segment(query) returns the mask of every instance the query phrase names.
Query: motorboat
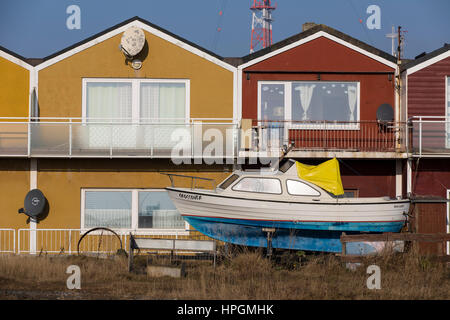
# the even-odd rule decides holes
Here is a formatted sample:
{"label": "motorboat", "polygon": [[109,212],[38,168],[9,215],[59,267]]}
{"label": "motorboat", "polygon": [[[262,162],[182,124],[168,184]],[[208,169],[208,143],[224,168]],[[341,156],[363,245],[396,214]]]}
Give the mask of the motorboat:
{"label": "motorboat", "polygon": [[[342,185],[338,159],[331,159],[317,166],[306,165],[290,158],[276,169],[247,171],[236,170],[214,189],[166,187],[171,199],[183,218],[195,229],[211,238],[239,245],[262,247],[266,247],[269,231],[272,248],[330,252],[342,252],[340,237],[343,232],[347,234],[400,232],[406,222],[410,204],[409,199],[382,197],[346,197]],[[354,254],[377,251],[374,243],[348,243],[353,247],[347,247],[347,253]]]}

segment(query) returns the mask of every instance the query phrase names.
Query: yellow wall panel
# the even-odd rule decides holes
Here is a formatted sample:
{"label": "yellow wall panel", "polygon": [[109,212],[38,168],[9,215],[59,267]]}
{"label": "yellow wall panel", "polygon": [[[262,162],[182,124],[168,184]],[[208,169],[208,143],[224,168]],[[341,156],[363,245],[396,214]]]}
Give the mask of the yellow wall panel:
{"label": "yellow wall panel", "polygon": [[[217,184],[226,178],[231,172],[224,172],[224,168],[220,166],[203,167],[197,166],[176,166],[170,163],[170,159],[164,160],[120,159],[99,159],[95,161],[84,159],[61,160],[41,159],[38,163],[38,187],[45,195],[49,204],[49,213],[47,217],[38,223],[38,228],[80,228],[81,216],[81,188],[88,188],[141,189],[164,188],[170,185],[170,179],[165,175],[160,172],[167,172],[215,179]],[[190,187],[190,179],[175,178],[176,186]],[[199,187],[210,188],[211,182],[199,182]]]}
{"label": "yellow wall panel", "polygon": [[26,69],[10,61],[0,57],[0,117],[28,117],[29,107],[29,71]]}
{"label": "yellow wall panel", "polygon": [[29,168],[30,160],[26,159],[0,159],[0,228],[28,228],[27,220],[28,218],[26,215],[18,213],[18,209],[24,207],[24,199],[29,190]]}
{"label": "yellow wall panel", "polygon": [[82,78],[141,78],[164,79],[190,79],[190,101],[191,117],[198,118],[233,118],[233,73],[209,61],[152,34],[145,32],[148,48],[148,53],[143,61],[143,67],[139,70],[135,70],[127,63],[123,54],[119,49],[121,34],[115,36],[62,60],[39,71],[39,97],[41,116],[48,117],[82,117]]}

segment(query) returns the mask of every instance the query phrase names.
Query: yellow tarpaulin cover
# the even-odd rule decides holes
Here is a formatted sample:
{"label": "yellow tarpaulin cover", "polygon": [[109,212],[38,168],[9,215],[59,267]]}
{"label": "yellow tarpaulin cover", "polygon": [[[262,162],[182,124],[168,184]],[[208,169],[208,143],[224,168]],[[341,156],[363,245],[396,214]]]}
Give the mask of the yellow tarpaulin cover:
{"label": "yellow tarpaulin cover", "polygon": [[316,166],[308,165],[296,162],[297,170],[299,178],[309,181],[335,195],[340,195],[344,194],[340,173],[339,167],[339,163],[336,158],[334,158]]}

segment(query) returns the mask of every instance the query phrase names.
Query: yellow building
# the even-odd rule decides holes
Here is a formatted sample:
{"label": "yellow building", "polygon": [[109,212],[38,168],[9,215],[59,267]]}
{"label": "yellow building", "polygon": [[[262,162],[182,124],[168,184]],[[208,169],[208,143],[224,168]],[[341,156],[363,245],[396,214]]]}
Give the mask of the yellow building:
{"label": "yellow building", "polygon": [[[10,120],[0,134],[0,173],[1,177],[0,228],[11,228],[15,230],[16,252],[53,252],[73,250],[74,241],[85,231],[97,227],[108,227],[120,232],[162,236],[189,236],[193,233],[177,212],[164,189],[171,182],[166,172],[210,178],[219,182],[227,176],[234,158],[237,93],[237,69],[216,55],[140,18],[135,17],[83,41],[43,59],[37,66],[26,68],[0,55],[0,69],[3,76],[0,85],[0,116]],[[46,197],[48,205],[44,213],[35,221],[17,213],[28,190],[39,188]],[[146,40],[141,50],[131,57],[125,47],[129,32],[142,32]],[[213,153],[205,154],[211,132],[223,134],[226,138]],[[28,117],[15,126],[11,117]],[[31,88],[36,88],[35,99]]]}
{"label": "yellow building", "polygon": [[22,57],[0,46],[0,163],[0,233],[3,237],[0,241],[0,251],[14,252],[14,231],[23,228],[28,228],[27,219],[18,214],[18,209],[23,206],[24,196],[29,189],[29,167],[30,161],[22,158],[8,157],[8,155],[14,156],[18,153],[26,152],[27,146],[27,126],[23,123],[29,115],[30,100],[32,95],[32,84],[34,80],[33,67]]}

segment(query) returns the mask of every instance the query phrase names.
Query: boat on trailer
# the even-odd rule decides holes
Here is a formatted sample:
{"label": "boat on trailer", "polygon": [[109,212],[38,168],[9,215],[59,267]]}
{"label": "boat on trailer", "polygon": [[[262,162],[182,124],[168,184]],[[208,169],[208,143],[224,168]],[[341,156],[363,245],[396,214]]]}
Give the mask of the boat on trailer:
{"label": "boat on trailer", "polygon": [[[290,159],[276,170],[235,171],[213,190],[194,188],[177,188],[173,186],[166,188],[171,199],[183,218],[198,231],[212,238],[233,244],[260,247],[268,247],[268,237],[272,248],[328,252],[342,252],[340,237],[343,232],[347,234],[399,232],[406,222],[410,204],[409,199],[382,197],[358,197],[354,198],[344,197],[338,161],[333,159],[317,166],[309,166]],[[364,254],[379,251],[379,245],[372,243],[347,243],[346,250],[348,254]]]}

